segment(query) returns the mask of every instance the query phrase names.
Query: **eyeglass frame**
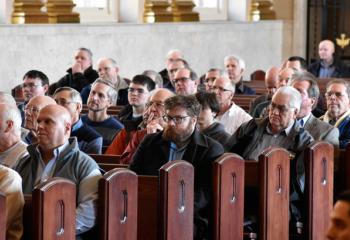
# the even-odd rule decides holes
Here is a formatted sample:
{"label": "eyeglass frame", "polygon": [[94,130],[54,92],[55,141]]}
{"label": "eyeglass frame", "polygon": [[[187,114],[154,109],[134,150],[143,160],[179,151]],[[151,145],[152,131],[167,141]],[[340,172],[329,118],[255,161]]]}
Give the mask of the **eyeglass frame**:
{"label": "eyeglass frame", "polygon": [[186,118],[190,117],[192,117],[188,115],[184,116],[175,116],[173,117],[168,115],[164,115],[163,118],[163,119],[166,123],[170,123],[168,122],[173,121],[175,125],[179,125],[183,123]]}

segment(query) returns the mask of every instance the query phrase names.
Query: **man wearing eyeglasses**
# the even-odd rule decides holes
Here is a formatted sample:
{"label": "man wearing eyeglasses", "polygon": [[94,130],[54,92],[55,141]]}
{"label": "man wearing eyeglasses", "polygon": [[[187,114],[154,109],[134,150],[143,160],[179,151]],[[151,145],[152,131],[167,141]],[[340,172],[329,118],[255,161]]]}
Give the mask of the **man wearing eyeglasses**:
{"label": "man wearing eyeglasses", "polygon": [[163,131],[157,133],[146,135],[133,156],[133,160],[130,166],[130,169],[141,175],[158,175],[158,171],[161,166],[170,161],[182,159],[192,164],[195,168],[194,201],[194,216],[195,234],[194,239],[211,239],[208,223],[208,219],[211,209],[211,185],[212,179],[211,174],[212,170],[211,166],[213,161],[223,154],[223,149],[221,144],[199,132],[196,128],[197,119],[200,111],[201,106],[194,96],[178,95],[165,100],[165,112],[164,121],[167,123]]}
{"label": "man wearing eyeglasses", "polygon": [[220,77],[223,73],[223,70],[216,68],[210,68],[206,74],[205,73],[204,83],[203,83],[205,87],[205,91],[208,92],[212,92],[212,87],[214,82],[216,78]]}
{"label": "man wearing eyeglasses", "polygon": [[32,98],[36,96],[43,96],[47,94],[49,86],[49,80],[47,76],[42,72],[37,70],[29,70],[23,77],[22,90],[24,102],[18,105],[18,107],[21,112],[22,119],[22,123],[23,123],[24,117],[24,109],[26,105],[29,101]]}
{"label": "man wearing eyeglasses", "polygon": [[332,81],[327,84],[325,96],[326,98],[327,110],[324,116],[320,117],[320,119],[338,128],[339,130],[339,145],[340,149],[345,149],[350,140],[350,108],[349,110],[350,103],[349,99],[350,91],[350,87],[349,83],[341,79],[337,79]]}
{"label": "man wearing eyeglasses", "polygon": [[216,121],[220,123],[225,126],[225,130],[230,134],[233,134],[239,126],[243,123],[249,121],[252,117],[241,108],[233,102],[233,98],[235,91],[235,86],[229,78],[227,74],[223,74],[223,75],[215,80],[212,87],[212,91],[216,94],[220,107],[220,111],[216,117]]}
{"label": "man wearing eyeglasses", "polygon": [[294,88],[289,86],[285,86],[278,89],[274,95],[270,104],[268,117],[264,118],[253,119],[248,122],[243,124],[231,137],[225,146],[226,150],[240,155],[244,159],[257,161],[260,154],[266,149],[273,147],[280,147],[284,148],[290,152],[291,156],[295,156],[291,162],[290,174],[291,178],[291,193],[290,197],[291,211],[291,221],[292,231],[296,232],[297,223],[302,221],[304,217],[301,212],[304,187],[304,174],[303,151],[314,139],[306,130],[302,128],[296,119],[301,106],[302,100],[300,93]]}
{"label": "man wearing eyeglasses", "polygon": [[197,91],[198,82],[199,80],[196,73],[191,69],[187,67],[185,67],[177,70],[174,77],[173,81],[175,85],[175,90],[176,94],[183,95],[192,95],[196,93]]}
{"label": "man wearing eyeglasses", "polygon": [[103,140],[102,136],[91,127],[83,123],[80,117],[80,115],[82,108],[82,100],[79,92],[72,88],[68,87],[57,88],[53,96],[57,104],[62,106],[67,109],[71,116],[72,122],[71,133],[70,137],[76,137],[78,142],[79,148],[82,151],[88,154],[102,154],[102,144]]}
{"label": "man wearing eyeglasses", "polygon": [[135,132],[143,119],[143,114],[145,110],[148,99],[150,95],[150,91],[154,90],[155,86],[155,82],[147,76],[141,75],[136,75],[132,80],[129,87],[128,92],[128,98],[129,104],[122,109],[118,115],[118,118],[124,126],[124,127],[118,134],[113,141],[106,150],[106,154],[112,154],[119,155],[123,153],[128,143],[132,136],[133,132]]}
{"label": "man wearing eyeglasses", "polygon": [[[182,59],[184,59],[183,53],[179,50],[175,49],[171,49],[167,54],[166,59],[166,68],[159,72],[163,79],[163,87],[168,89],[172,91],[174,91],[174,87],[172,81],[172,80],[174,73],[171,72],[175,71],[172,69],[176,67],[173,63],[183,64],[182,63],[182,62],[177,60]],[[183,66],[179,66],[180,68],[185,67]]]}

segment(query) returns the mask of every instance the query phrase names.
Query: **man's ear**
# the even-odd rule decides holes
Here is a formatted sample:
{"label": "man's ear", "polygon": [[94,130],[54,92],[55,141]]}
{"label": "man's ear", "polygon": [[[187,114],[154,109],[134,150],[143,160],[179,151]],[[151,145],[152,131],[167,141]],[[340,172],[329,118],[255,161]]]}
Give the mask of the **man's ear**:
{"label": "man's ear", "polygon": [[49,87],[49,85],[47,84],[43,86],[45,94],[48,93]]}
{"label": "man's ear", "polygon": [[9,132],[13,129],[13,125],[14,125],[13,121],[9,120],[6,121],[6,126],[5,131],[6,133]]}
{"label": "man's ear", "polygon": [[82,104],[81,103],[77,103],[76,106],[76,111],[80,113],[82,110]]}
{"label": "man's ear", "polygon": [[315,103],[316,105],[317,103],[317,99],[314,97],[310,98],[310,100],[313,107]]}
{"label": "man's ear", "polygon": [[66,120],[65,127],[65,132],[69,137],[71,133],[71,123],[67,121]]}

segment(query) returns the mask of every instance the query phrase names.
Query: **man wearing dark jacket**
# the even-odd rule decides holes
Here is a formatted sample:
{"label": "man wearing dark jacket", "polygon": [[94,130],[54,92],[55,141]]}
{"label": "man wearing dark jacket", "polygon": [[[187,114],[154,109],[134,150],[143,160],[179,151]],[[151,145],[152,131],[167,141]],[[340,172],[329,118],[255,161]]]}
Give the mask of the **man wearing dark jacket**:
{"label": "man wearing dark jacket", "polygon": [[161,166],[170,161],[175,160],[182,159],[192,164],[195,168],[194,191],[194,224],[195,228],[194,235],[194,239],[211,239],[210,227],[208,225],[209,216],[211,211],[212,181],[211,173],[212,171],[212,162],[223,154],[223,148],[218,142],[200,133],[196,129],[197,117],[200,110],[200,105],[194,96],[187,96],[179,95],[170,98],[165,101],[165,114],[164,119],[167,123],[163,131],[153,134],[147,135],[141,143],[136,151],[131,164],[130,169],[141,175],[158,175],[158,171]]}
{"label": "man wearing dark jacket", "polygon": [[74,57],[75,61],[72,67],[67,70],[67,74],[63,77],[57,82],[51,85],[50,84],[49,92],[52,96],[56,89],[62,87],[70,87],[75,89],[79,92],[87,85],[92,83],[98,78],[98,74],[92,67],[92,53],[89,49],[85,48],[79,48],[76,53]]}

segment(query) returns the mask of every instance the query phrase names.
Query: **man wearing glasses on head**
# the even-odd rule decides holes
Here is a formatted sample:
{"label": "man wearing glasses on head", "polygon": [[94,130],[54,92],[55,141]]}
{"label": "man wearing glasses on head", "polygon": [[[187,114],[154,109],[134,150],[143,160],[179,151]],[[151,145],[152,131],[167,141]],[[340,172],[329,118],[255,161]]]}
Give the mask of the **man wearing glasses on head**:
{"label": "man wearing glasses on head", "polygon": [[194,239],[210,239],[211,236],[208,224],[208,218],[212,209],[210,206],[211,200],[211,182],[212,162],[224,153],[223,147],[216,141],[202,134],[196,129],[196,125],[201,106],[194,96],[188,96],[178,95],[165,100],[165,114],[163,118],[166,124],[163,131],[147,135],[145,137],[134,154],[130,169],[141,175],[158,175],[158,171],[161,166],[170,161],[182,159],[192,164],[195,168],[194,191],[194,222],[195,228],[194,235]]}
{"label": "man wearing glasses on head", "polygon": [[327,84],[325,97],[326,97],[327,110],[324,116],[320,117],[320,119],[338,128],[339,130],[339,145],[340,149],[345,149],[350,139],[350,112],[349,107],[350,103],[349,98],[350,91],[350,87],[349,83],[341,79],[337,79],[332,81]]}
{"label": "man wearing glasses on head", "polygon": [[42,72],[37,70],[29,70],[23,77],[22,90],[24,102],[18,105],[19,110],[21,111],[22,123],[23,124],[24,123],[23,118],[24,120],[24,110],[26,105],[29,101],[32,98],[36,96],[43,96],[47,94],[49,86],[49,80],[47,76]]}

